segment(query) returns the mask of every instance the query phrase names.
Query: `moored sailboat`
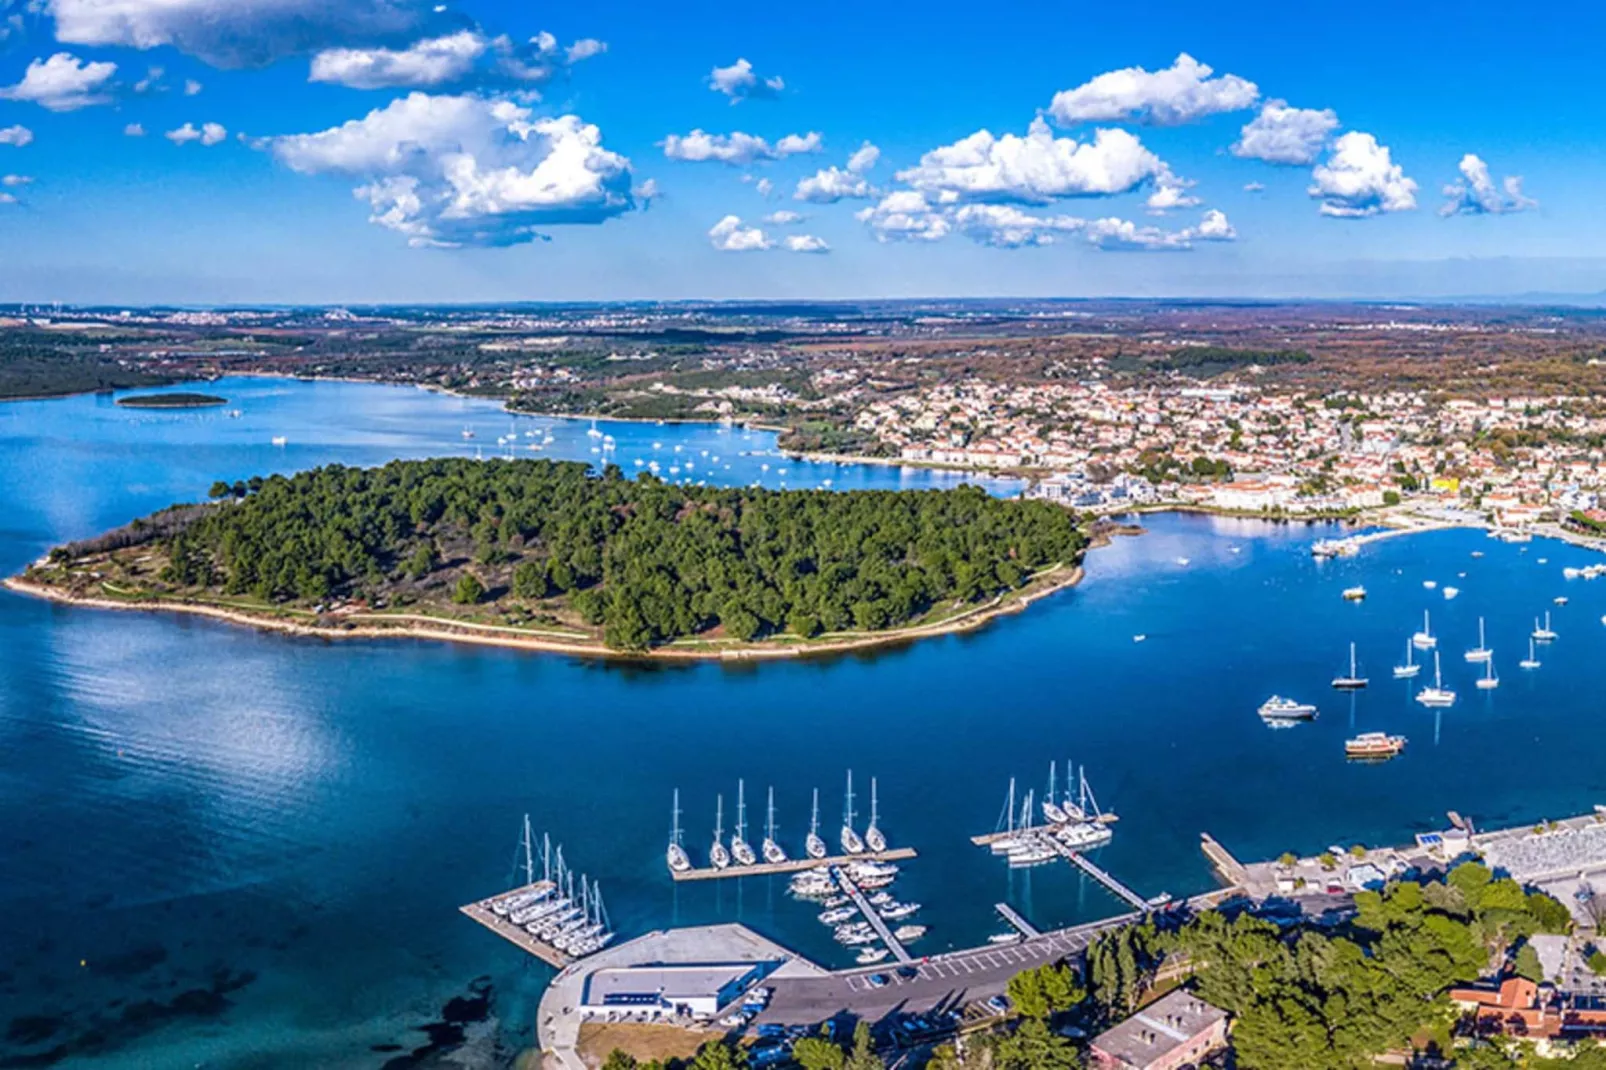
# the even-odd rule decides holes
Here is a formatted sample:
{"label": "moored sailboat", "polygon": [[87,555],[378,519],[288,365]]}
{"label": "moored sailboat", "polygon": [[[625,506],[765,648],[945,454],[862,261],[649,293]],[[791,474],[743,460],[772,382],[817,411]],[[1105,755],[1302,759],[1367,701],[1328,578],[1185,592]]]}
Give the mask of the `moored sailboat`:
{"label": "moored sailboat", "polygon": [[766,836],[761,847],[761,853],[766,863],[777,864],[787,862],[787,856],[776,840],[775,819],[774,790],[772,785],[768,793]]}
{"label": "moored sailboat", "polygon": [[1429,611],[1424,610],[1424,622],[1422,630],[1413,635],[1411,641],[1413,646],[1421,650],[1435,649],[1438,641],[1431,632]]}
{"label": "moored sailboat", "polygon": [[1364,689],[1368,684],[1368,678],[1358,676],[1356,656],[1356,645],[1353,641],[1350,645],[1349,671],[1347,675],[1340,675],[1335,677],[1332,682],[1332,687],[1341,690],[1355,690]]}
{"label": "moored sailboat", "polygon": [[1485,637],[1485,627],[1484,618],[1480,616],[1479,621],[1479,641],[1477,647],[1467,650],[1464,656],[1466,661],[1470,663],[1484,663],[1490,661],[1493,652],[1486,646]]}
{"label": "moored sailboat", "polygon": [[1415,677],[1419,674],[1421,666],[1413,661],[1414,645],[1411,640],[1406,640],[1406,647],[1407,658],[1404,664],[1393,666],[1393,676],[1397,679],[1406,679]]}
{"label": "moored sailboat", "polygon": [[1447,707],[1454,704],[1456,696],[1454,691],[1443,687],[1440,669],[1440,659],[1436,650],[1434,657],[1435,670],[1434,683],[1432,687],[1422,689],[1416,696],[1416,701],[1425,706],[1432,707]]}
{"label": "moored sailboat", "polygon": [[737,822],[730,849],[732,858],[737,865],[748,866],[756,863],[756,855],[751,846],[745,839],[746,828],[745,815],[745,794],[744,781],[738,780],[738,799]]}
{"label": "moored sailboat", "polygon": [[805,852],[809,858],[820,859],[826,857],[827,851],[826,843],[819,834],[819,809],[818,788],[813,791],[812,813],[810,830],[806,840]]}
{"label": "moored sailboat", "polygon": [[872,802],[869,823],[864,834],[864,842],[871,852],[881,853],[887,850],[887,842],[884,835],[878,825],[879,818],[878,809],[877,780],[873,777],[871,782],[872,792]]}
{"label": "moored sailboat", "polygon": [[683,846],[679,822],[680,813],[678,788],[673,792],[672,813],[672,827],[666,854],[667,865],[672,872],[685,872],[691,868],[691,863]]}
{"label": "moored sailboat", "polygon": [[709,855],[710,864],[716,869],[725,869],[731,864],[731,856],[723,841],[723,799],[722,794],[717,796],[716,803],[716,827],[714,833],[714,838]]}
{"label": "moored sailboat", "polygon": [[850,769],[847,774],[847,782],[843,825],[840,832],[840,841],[843,851],[848,855],[864,853],[865,848],[864,842],[853,826],[855,814],[853,806],[852,773]]}

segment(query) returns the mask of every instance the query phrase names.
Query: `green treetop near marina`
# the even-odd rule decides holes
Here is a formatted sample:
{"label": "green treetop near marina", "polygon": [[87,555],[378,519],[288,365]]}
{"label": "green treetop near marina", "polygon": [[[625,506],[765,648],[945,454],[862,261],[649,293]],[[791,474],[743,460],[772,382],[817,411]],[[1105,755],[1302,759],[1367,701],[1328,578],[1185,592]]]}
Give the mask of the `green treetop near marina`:
{"label": "green treetop near marina", "polygon": [[438,460],[398,461],[373,470],[335,466],[212,487],[213,505],[175,507],[96,539],[59,548],[27,580],[54,596],[205,605],[248,615],[324,611],[339,603],[367,624],[402,618],[598,641],[617,651],[646,651],[674,641],[752,644],[784,636],[791,643],[841,633],[893,634],[908,627],[932,628],[1070,581],[1087,540],[1074,515],[1050,503],[998,499],[970,486],[944,491],[778,491],[670,485],[646,474],[630,481],[613,465],[599,475],[583,462]]}

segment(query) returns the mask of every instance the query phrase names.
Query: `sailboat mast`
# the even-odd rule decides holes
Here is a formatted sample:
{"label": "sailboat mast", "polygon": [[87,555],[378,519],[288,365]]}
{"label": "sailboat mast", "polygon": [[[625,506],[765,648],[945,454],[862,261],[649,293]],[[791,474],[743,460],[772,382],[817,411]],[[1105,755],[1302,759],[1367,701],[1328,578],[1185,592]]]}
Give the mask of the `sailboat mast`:
{"label": "sailboat mast", "polygon": [[1056,799],[1056,780],[1057,762],[1051,761],[1048,780],[1047,794],[1045,799],[1046,803],[1051,804],[1055,803]]}
{"label": "sailboat mast", "polygon": [[738,787],[738,813],[736,829],[738,839],[745,839],[745,804],[744,781],[739,778]]}
{"label": "sailboat mast", "polygon": [[766,835],[768,840],[773,841],[775,836],[775,817],[774,796],[773,785],[768,789],[768,807]]}
{"label": "sailboat mast", "polygon": [[816,787],[813,791],[812,803],[811,830],[811,835],[817,835],[819,827],[819,809],[818,790]]}
{"label": "sailboat mast", "polygon": [[1015,830],[1015,778],[1010,779],[1006,805],[1006,811],[1008,824],[1007,831],[1013,833]]}
{"label": "sailboat mast", "polygon": [[877,778],[872,777],[871,788],[872,786],[872,804],[870,818],[870,825],[873,829],[878,823],[878,807],[877,784]]}
{"label": "sailboat mast", "polygon": [[671,844],[678,846],[681,842],[681,833],[679,825],[679,820],[681,813],[681,809],[679,805],[679,794],[678,788],[673,791],[672,815]]}
{"label": "sailboat mast", "polygon": [[529,816],[526,812],[523,819],[523,833],[522,844],[525,861],[526,881],[527,885],[535,883],[533,875],[534,870],[532,832]]}
{"label": "sailboat mast", "polygon": [[852,828],[854,818],[853,803],[852,776],[850,769],[847,773],[847,778],[844,817],[844,827]]}
{"label": "sailboat mast", "polygon": [[723,799],[722,794],[718,794],[716,798],[716,819],[715,838],[716,842],[721,841],[723,832]]}

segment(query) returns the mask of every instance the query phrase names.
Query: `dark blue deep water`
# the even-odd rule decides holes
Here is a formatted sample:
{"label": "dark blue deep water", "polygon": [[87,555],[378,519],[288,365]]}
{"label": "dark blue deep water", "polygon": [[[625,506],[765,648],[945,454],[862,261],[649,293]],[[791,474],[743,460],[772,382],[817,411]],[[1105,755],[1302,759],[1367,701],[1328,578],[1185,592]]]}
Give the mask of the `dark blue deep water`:
{"label": "dark blue deep water", "polygon": [[[993,829],[1010,776],[1040,790],[1051,757],[1084,762],[1102,804],[1122,817],[1100,861],[1145,894],[1201,892],[1214,884],[1196,844],[1206,830],[1247,859],[1350,842],[1393,842],[1441,825],[1451,807],[1489,824],[1577,812],[1606,800],[1602,686],[1606,673],[1606,581],[1565,581],[1560,570],[1595,558],[1555,542],[1508,547],[1467,531],[1384,540],[1355,559],[1318,565],[1307,551],[1321,529],[1157,515],[1144,534],[1093,553],[1084,584],[975,634],[810,663],[644,668],[444,644],[300,641],[199,620],[62,608],[0,592],[0,1066],[374,1066],[429,1041],[420,1030],[478,977],[489,976],[496,1018],[508,1046],[525,1043],[546,971],[455,912],[508,882],[522,813],[563,842],[570,861],[600,879],[616,927],[626,936],[670,924],[737,918],[830,962],[837,951],[808,909],[765,880],[673,887],[661,863],[671,790],[681,788],[690,849],[701,858],[712,826],[714,795],[745,779],[751,801],[775,786],[783,840],[798,846],[816,786],[828,828],[839,822],[843,773],[879,780],[884,828],[922,856],[905,867],[899,895],[924,902],[925,952],[972,943],[997,930],[991,904],[1007,898],[1043,926],[1110,914],[1118,904],[1061,865],[1013,875],[966,837]],[[398,456],[498,452],[497,436],[554,428],[548,454],[594,461],[586,424],[509,418],[492,405],[397,388],[234,379],[213,386],[244,413],[126,411],[99,397],[0,405],[0,568],[12,573],[53,545],[205,493],[212,481],[326,463],[373,464]],[[896,469],[798,465],[776,455],[768,436],[714,428],[608,424],[622,459],[693,458],[696,478],[800,486],[932,486],[952,479]],[[1388,674],[1429,607],[1459,705],[1434,715]],[[1406,755],[1383,766],[1345,764],[1342,739],[1369,728],[1408,734]],[[1321,719],[1291,730],[1268,731],[1253,710],[1272,691],[1318,701]],[[1485,614],[1503,687],[1481,694],[1461,657]],[[1551,607],[1560,636],[1536,673],[1518,670],[1532,617]],[[1374,687],[1350,699],[1327,688],[1354,639]],[[1338,594],[1358,581],[1372,593],[1358,606]],[[1448,603],[1424,578],[1462,588]]]}

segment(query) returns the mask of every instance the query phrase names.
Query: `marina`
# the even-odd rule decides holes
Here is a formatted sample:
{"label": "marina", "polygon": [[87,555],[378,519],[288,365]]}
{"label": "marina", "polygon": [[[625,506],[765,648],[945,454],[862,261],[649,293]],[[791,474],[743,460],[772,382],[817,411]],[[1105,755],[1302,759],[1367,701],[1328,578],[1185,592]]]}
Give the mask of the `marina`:
{"label": "marina", "polygon": [[819,858],[790,858],[779,863],[762,862],[741,866],[689,868],[685,870],[670,870],[674,881],[704,881],[720,879],[791,874],[827,867],[837,867],[858,861],[897,862],[917,858],[915,849],[903,847],[877,852],[864,852],[854,855],[837,854]]}

